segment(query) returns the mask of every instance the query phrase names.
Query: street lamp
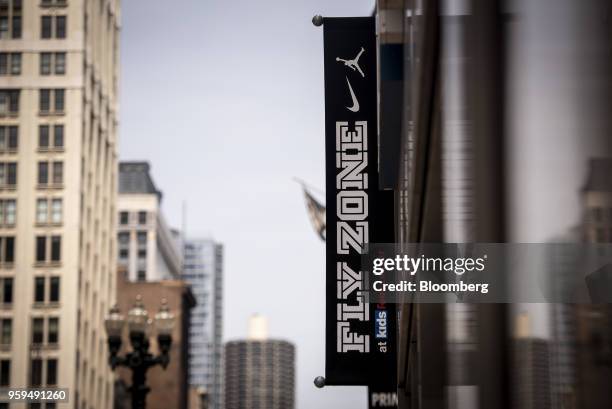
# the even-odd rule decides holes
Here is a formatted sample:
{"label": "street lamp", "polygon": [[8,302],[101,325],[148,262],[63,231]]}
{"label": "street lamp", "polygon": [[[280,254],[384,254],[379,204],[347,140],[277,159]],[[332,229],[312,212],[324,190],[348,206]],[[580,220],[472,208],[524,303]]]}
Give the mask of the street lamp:
{"label": "street lamp", "polygon": [[166,299],[162,299],[162,303],[159,311],[155,316],[155,326],[157,333],[158,346],[161,352],[161,356],[165,359],[161,364],[163,368],[167,368],[169,357],[169,351],[172,341],[172,332],[174,325],[174,316],[168,308]]}
{"label": "street lamp", "polygon": [[[132,409],[146,409],[146,396],[150,389],[146,384],[146,373],[149,368],[158,365],[165,369],[169,363],[170,358],[169,353],[172,342],[172,332],[175,318],[168,308],[166,299],[162,299],[160,310],[155,316],[154,322],[150,319],[142,301],[142,297],[138,295],[135,303],[128,313],[127,324],[132,351],[127,353],[123,356],[118,355],[122,342],[122,336],[126,321],[117,306],[112,307],[105,321],[105,325],[108,337],[109,354],[109,364],[113,370],[118,366],[128,367],[132,372],[132,385],[129,389],[132,402]],[[149,339],[152,335],[153,327],[157,333],[157,341],[160,352],[156,357],[149,352]]]}
{"label": "street lamp", "polygon": [[123,315],[122,316],[117,305],[116,305],[111,308],[108,316],[105,321],[105,325],[108,337],[108,342],[110,354],[109,364],[114,371],[117,364],[116,359],[117,354],[121,346],[123,329],[125,325],[125,321]]}
{"label": "street lamp", "polygon": [[208,409],[209,400],[209,396],[208,392],[206,388],[202,386],[201,386],[197,388],[197,393],[200,399],[200,409]]}

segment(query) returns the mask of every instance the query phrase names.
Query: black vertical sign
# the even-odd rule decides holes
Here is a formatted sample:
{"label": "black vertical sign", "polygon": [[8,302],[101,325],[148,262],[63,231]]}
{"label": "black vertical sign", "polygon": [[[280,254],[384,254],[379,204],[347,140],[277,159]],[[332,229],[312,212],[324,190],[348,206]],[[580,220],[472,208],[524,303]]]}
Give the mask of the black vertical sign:
{"label": "black vertical sign", "polygon": [[364,297],[364,274],[361,270],[361,252],[368,243],[394,242],[393,191],[379,191],[377,156],[377,88],[375,22],[373,17],[363,18],[324,18],[324,34],[325,96],[327,237],[326,242],[326,385],[367,385],[386,390],[394,389],[396,377],[395,304],[366,303]]}

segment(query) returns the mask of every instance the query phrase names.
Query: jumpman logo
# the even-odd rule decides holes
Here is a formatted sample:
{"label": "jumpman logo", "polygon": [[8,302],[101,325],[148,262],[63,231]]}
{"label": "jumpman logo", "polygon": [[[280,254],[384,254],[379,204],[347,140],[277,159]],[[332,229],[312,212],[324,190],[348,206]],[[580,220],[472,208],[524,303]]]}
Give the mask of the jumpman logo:
{"label": "jumpman logo", "polygon": [[353,59],[348,60],[337,57],[336,60],[337,61],[345,63],[343,64],[348,67],[354,71],[358,71],[361,75],[362,77],[366,77],[365,76],[358,64],[358,61],[364,51],[365,51],[363,47],[362,46],[357,56]]}

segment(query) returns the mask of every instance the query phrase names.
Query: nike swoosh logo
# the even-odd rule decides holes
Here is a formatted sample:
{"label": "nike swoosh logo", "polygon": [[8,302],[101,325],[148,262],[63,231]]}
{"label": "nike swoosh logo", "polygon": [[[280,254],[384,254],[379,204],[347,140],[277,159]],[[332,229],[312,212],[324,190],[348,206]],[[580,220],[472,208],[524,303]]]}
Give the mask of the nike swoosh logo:
{"label": "nike swoosh logo", "polygon": [[352,88],[348,78],[346,78],[349,89],[353,104],[351,107],[346,107],[349,111],[354,112],[358,112],[360,108],[359,103]]}

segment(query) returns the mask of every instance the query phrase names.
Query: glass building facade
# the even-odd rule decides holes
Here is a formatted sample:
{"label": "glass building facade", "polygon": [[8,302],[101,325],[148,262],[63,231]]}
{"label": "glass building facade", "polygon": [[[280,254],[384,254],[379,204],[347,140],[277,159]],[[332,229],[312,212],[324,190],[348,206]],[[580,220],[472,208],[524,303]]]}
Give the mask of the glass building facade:
{"label": "glass building facade", "polygon": [[209,396],[210,408],[215,409],[223,408],[222,359],[223,347],[222,343],[223,259],[223,246],[210,239],[187,239],[184,244],[184,279],[190,283],[197,305],[191,310],[191,321],[189,335],[189,381],[191,386],[205,388]]}

